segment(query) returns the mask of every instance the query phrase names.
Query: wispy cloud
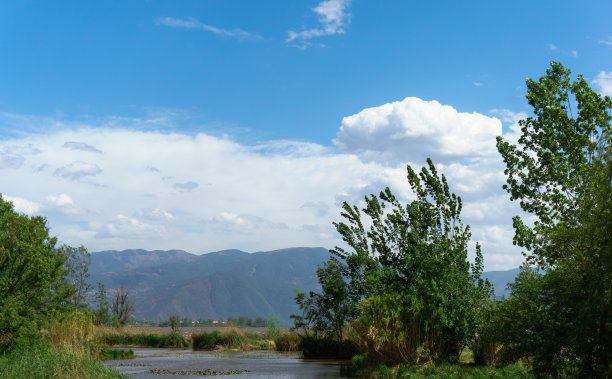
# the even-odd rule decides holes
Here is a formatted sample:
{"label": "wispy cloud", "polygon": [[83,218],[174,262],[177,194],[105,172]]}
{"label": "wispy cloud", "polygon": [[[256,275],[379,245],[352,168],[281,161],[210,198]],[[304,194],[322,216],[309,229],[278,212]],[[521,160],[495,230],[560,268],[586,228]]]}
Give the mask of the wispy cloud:
{"label": "wispy cloud", "polygon": [[603,40],[598,40],[599,44],[603,44],[605,45],[612,46],[612,36],[609,36],[607,39]]}
{"label": "wispy cloud", "polygon": [[473,85],[477,87],[479,87],[483,86],[483,83],[481,82],[473,82]]}
{"label": "wispy cloud", "polygon": [[195,19],[191,18],[186,20],[169,17],[164,17],[156,20],[156,25],[163,26],[182,28],[189,30],[194,29],[207,31],[215,34],[237,39],[241,41],[256,40],[263,38],[260,35],[237,28],[233,29],[225,29],[202,23]]}
{"label": "wispy cloud", "polygon": [[601,71],[593,81],[599,88],[602,95],[612,96],[612,72]]}
{"label": "wispy cloud", "polygon": [[553,44],[549,44],[549,46],[550,50],[554,51],[557,50],[557,46]]}
{"label": "wispy cloud", "polygon": [[578,57],[578,52],[576,50],[572,50],[571,52],[572,56],[577,57]]}
{"label": "wispy cloud", "polygon": [[291,46],[303,49],[307,48],[310,44],[309,40],[316,37],[339,34],[345,33],[344,26],[348,23],[349,15],[346,10],[350,4],[350,0],[327,0],[318,4],[312,11],[318,15],[318,25],[313,28],[303,30],[299,32],[290,29],[286,43],[291,43]]}

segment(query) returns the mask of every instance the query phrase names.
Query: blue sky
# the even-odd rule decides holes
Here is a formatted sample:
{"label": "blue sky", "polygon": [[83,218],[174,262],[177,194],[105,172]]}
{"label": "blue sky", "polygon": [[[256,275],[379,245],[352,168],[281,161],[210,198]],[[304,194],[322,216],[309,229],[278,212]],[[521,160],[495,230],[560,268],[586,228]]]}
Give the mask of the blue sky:
{"label": "blue sky", "polygon": [[[21,211],[46,215],[59,238],[71,244],[85,244],[91,250],[133,248],[180,248],[199,253],[222,248],[242,248],[249,251],[302,245],[330,247],[338,242],[331,226],[342,200],[357,200],[388,185],[410,198],[405,182],[405,164],[422,165],[428,155],[446,168],[456,191],[467,198],[465,221],[473,225],[474,237],[489,243],[487,268],[511,268],[523,259],[511,245],[511,215],[518,212],[499,189],[503,179],[494,149],[494,135],[515,138],[512,126],[530,111],[524,97],[526,77],[539,78],[551,60],[558,60],[575,73],[581,73],[600,93],[612,94],[612,3],[608,1],[573,2],[557,1],[476,1],[472,2],[329,0],[322,1],[230,1],[2,2],[0,12],[0,193],[15,200]],[[162,159],[154,153],[166,148],[171,152]],[[488,178],[479,185],[473,177]]]}

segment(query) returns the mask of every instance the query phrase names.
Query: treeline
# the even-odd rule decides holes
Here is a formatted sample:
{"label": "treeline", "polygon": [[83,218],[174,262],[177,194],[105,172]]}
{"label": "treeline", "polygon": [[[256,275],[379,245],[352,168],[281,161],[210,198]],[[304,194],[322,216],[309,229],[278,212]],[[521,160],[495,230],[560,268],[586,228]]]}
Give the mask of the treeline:
{"label": "treeline", "polygon": [[572,82],[570,71],[554,61],[539,81],[527,80],[527,98],[534,115],[518,122],[522,133],[516,145],[497,137],[497,147],[505,164],[506,183],[503,187],[529,217],[512,219],[515,230],[514,244],[523,248],[526,259],[507,299],[495,300],[489,283],[481,278],[483,260],[479,243],[475,244],[473,264],[467,260],[471,233],[461,222],[462,200],[451,191],[444,175],[439,173],[431,160],[418,173],[408,165],[407,177],[415,199],[407,204],[399,202],[387,187],[377,195],[366,196],[362,206],[343,204],[342,221],[334,224],[345,245],[332,250],[334,256],[317,270],[321,292],[297,293],[296,301],[303,313],[293,316],[296,328],[303,329],[302,349],[316,354],[358,352],[353,359],[355,366],[386,364],[398,365],[397,376],[407,366],[428,367],[458,363],[462,355],[469,351],[475,364],[502,366],[519,363],[538,376],[569,377],[612,377],[612,149],[610,145],[612,100],[593,91],[581,76]]}
{"label": "treeline", "polygon": [[278,327],[278,320],[274,318],[266,319],[258,317],[254,320],[245,316],[240,316],[237,318],[229,317],[226,319],[221,318],[215,319],[205,319],[193,320],[190,318],[180,318],[177,316],[172,316],[167,320],[159,322],[149,321],[133,321],[132,324],[139,325],[167,327],[244,327],[267,328]]}

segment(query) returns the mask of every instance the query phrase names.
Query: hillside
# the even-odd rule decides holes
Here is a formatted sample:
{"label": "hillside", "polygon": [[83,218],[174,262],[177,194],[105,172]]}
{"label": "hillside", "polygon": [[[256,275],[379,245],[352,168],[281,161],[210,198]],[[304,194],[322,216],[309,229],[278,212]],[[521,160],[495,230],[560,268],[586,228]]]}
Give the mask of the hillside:
{"label": "hillside", "polygon": [[248,253],[237,250],[228,250],[204,254],[199,256],[181,251],[155,251],[131,250],[93,253],[92,258],[90,282],[94,284],[99,281],[109,290],[124,286],[129,289],[135,303],[137,318],[151,320],[164,320],[173,314],[194,319],[213,319],[242,316],[271,318],[276,317],[284,323],[288,323],[290,314],[298,312],[294,302],[295,290],[314,290],[317,286],[316,267],[331,256],[325,248],[294,248],[275,251]]}
{"label": "hillside", "polygon": [[[262,317],[267,318],[276,317],[284,324],[290,324],[289,315],[299,312],[294,302],[295,290],[310,291],[318,288],[316,273],[317,266],[329,258],[330,254],[325,248],[291,248],[275,251],[248,253],[238,250],[227,250],[198,255],[179,250],[161,251],[130,250],[97,252],[92,254],[90,283],[94,285],[98,281],[104,284],[109,293],[122,285],[128,288],[135,303],[135,316],[140,319],[162,321],[173,315],[195,319],[213,319],[243,316],[253,318]],[[508,295],[506,285],[516,277],[518,269],[504,271],[492,271],[483,273],[493,284],[496,296]]]}

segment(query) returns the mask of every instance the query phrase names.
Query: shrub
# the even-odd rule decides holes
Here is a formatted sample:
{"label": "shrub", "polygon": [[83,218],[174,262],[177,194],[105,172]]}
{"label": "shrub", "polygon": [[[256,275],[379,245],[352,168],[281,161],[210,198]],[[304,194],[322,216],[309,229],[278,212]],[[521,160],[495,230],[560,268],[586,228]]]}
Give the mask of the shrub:
{"label": "shrub", "polygon": [[284,333],[280,334],[274,339],[275,347],[277,351],[296,351],[300,350],[300,346],[301,338],[299,334],[294,332],[295,333]]}
{"label": "shrub", "polygon": [[218,331],[216,330],[211,332],[206,332],[196,333],[192,334],[193,349],[197,349],[206,350],[214,349],[223,343],[223,335]]}

